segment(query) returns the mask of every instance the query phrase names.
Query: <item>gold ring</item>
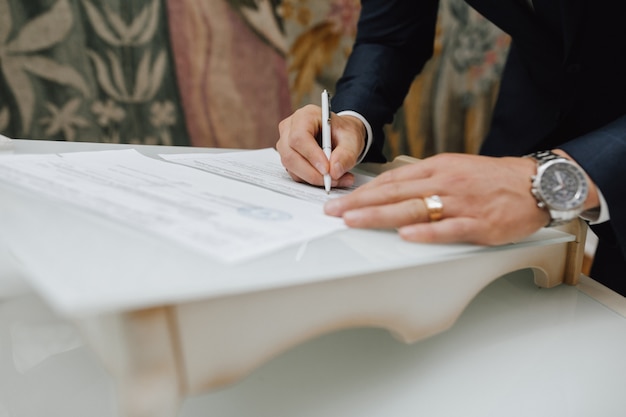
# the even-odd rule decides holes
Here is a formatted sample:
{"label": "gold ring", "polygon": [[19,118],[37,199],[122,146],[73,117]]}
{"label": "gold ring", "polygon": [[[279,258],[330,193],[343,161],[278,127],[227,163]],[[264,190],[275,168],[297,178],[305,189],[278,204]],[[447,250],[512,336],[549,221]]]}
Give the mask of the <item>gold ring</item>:
{"label": "gold ring", "polygon": [[428,212],[429,218],[431,222],[435,222],[441,220],[443,212],[443,204],[440,196],[436,195],[431,195],[423,198],[426,208]]}

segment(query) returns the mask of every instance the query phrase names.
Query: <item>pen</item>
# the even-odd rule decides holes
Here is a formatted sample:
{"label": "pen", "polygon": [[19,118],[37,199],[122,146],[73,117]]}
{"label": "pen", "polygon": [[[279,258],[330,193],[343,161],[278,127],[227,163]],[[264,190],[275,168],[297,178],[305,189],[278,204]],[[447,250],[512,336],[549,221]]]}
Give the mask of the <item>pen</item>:
{"label": "pen", "polygon": [[[328,92],[324,89],[321,95],[322,119],[322,148],[326,156],[330,161],[331,151],[331,137],[330,114],[330,98]],[[331,178],[329,173],[324,175],[324,186],[327,193],[329,193],[331,188]]]}

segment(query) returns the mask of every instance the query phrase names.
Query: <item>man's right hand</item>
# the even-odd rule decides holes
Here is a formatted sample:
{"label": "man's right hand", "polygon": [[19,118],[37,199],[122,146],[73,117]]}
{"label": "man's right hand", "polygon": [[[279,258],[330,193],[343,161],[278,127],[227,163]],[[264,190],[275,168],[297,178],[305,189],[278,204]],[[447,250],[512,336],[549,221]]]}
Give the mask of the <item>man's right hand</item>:
{"label": "man's right hand", "polygon": [[306,105],[279,123],[279,138],[275,147],[280,154],[282,164],[294,180],[319,186],[323,186],[323,177],[326,173],[330,173],[333,187],[349,187],[354,183],[354,177],[348,171],[355,166],[364,146],[366,138],[366,131],[364,125],[358,118],[347,115],[343,116],[331,115],[331,139],[333,150],[329,161],[315,138],[321,133],[321,107],[313,105]]}

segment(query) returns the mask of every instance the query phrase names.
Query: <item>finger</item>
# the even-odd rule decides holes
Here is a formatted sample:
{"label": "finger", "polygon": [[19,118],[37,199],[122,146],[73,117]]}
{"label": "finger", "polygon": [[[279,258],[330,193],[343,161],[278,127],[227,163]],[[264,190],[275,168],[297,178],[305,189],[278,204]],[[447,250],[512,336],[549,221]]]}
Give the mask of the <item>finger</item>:
{"label": "finger", "polygon": [[[289,169],[283,164],[285,166],[288,173],[294,181],[314,185],[320,186],[324,185],[323,176],[316,170],[308,165],[308,164],[299,154],[295,154],[290,157],[292,161],[296,160],[300,158],[300,162],[290,162],[289,166],[298,166],[299,168],[300,176],[295,172]],[[336,180],[334,178],[331,183],[332,187],[347,188],[354,186],[355,178],[352,173],[348,172]],[[308,170],[308,173],[305,179],[301,175]]]}
{"label": "finger", "polygon": [[289,129],[289,146],[322,175],[329,173],[329,162],[316,138],[319,134],[321,130],[321,108],[313,105],[308,105],[299,110],[293,115]]}
{"label": "finger", "polygon": [[375,177],[373,180],[362,186],[360,188],[365,190],[379,187],[383,188],[390,184],[397,182],[411,182],[431,178],[433,174],[433,171],[428,160],[421,160],[418,162],[409,164],[392,169],[384,172]]}
{"label": "finger", "polygon": [[332,178],[340,178],[346,174],[356,163],[356,158],[350,149],[347,149],[341,146],[339,146],[333,149],[329,162],[329,167],[330,173]]}
{"label": "finger", "polygon": [[428,211],[424,202],[421,198],[414,198],[391,204],[356,209],[345,212],[342,216],[346,224],[351,227],[362,228],[396,228],[417,223],[426,222],[430,221]]}
{"label": "finger", "polygon": [[[320,186],[324,185],[324,176],[314,167],[310,165],[310,163],[299,154],[295,153],[289,155],[289,163],[283,163],[283,165],[292,167],[291,169],[287,169],[288,172],[293,179],[299,182],[307,183],[313,185]],[[281,156],[281,160],[283,160],[283,156]]]}
{"label": "finger", "polygon": [[398,229],[399,235],[405,240],[414,242],[429,243],[468,243],[482,245],[499,245],[511,243],[519,240],[528,235],[528,232],[521,230],[511,233],[491,225],[483,220],[470,217],[457,217],[453,218],[448,218],[438,222],[420,223],[405,226]]}
{"label": "finger", "polygon": [[406,200],[420,198],[424,195],[434,194],[423,187],[426,185],[421,181],[412,180],[413,181],[393,182],[371,186],[371,182],[361,186],[347,196],[327,202],[324,208],[327,214],[335,216],[341,216],[347,211],[372,206],[377,206],[396,203]]}
{"label": "finger", "polygon": [[303,179],[289,171],[287,171],[291,178],[295,181],[301,183],[305,183],[305,181]]}
{"label": "finger", "polygon": [[[338,180],[332,180],[331,185],[334,188],[349,188],[353,186],[355,181],[353,173],[347,173]],[[311,182],[312,181],[307,181],[291,172],[287,171],[291,178],[295,181],[301,183],[305,183],[318,186],[323,186],[323,175],[321,182],[317,183]]]}
{"label": "finger", "polygon": [[332,187],[348,188],[353,186],[355,181],[355,178],[353,174],[349,172],[348,172],[343,175],[337,180],[332,181]]}
{"label": "finger", "polygon": [[281,137],[276,144],[276,148],[280,156],[282,164],[293,179],[298,182],[305,182],[317,185],[321,185],[323,182],[323,176],[311,166],[309,162],[305,159],[299,153],[293,149],[289,143],[290,128],[289,127],[288,121],[283,121],[279,128],[281,131]]}
{"label": "finger", "polygon": [[464,217],[459,217],[455,218],[448,218],[438,222],[433,222],[417,223],[404,226],[397,230],[402,239],[413,242],[428,243],[457,243],[461,242],[481,244],[488,244],[483,241],[484,237],[484,227],[477,219]]}
{"label": "finger", "polygon": [[281,156],[281,161],[286,168],[300,177],[307,180],[311,177],[309,166],[313,167],[321,176],[329,171],[329,166],[328,159],[319,145],[316,139],[321,127],[321,109],[316,106],[310,105],[302,108],[297,111],[291,116],[283,120],[279,125],[279,138],[276,145],[276,148]]}
{"label": "finger", "polygon": [[330,160],[330,173],[333,178],[339,178],[355,166],[358,159],[365,145],[366,132],[363,123],[358,119],[352,116],[338,116],[331,113],[331,130],[333,142],[333,150]]}

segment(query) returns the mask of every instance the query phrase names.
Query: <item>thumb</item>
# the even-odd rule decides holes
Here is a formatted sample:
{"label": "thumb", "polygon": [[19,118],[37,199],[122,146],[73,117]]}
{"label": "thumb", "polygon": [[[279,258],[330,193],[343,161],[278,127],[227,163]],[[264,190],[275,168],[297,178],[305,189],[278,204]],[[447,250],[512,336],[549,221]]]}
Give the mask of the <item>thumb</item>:
{"label": "thumb", "polygon": [[365,145],[367,132],[362,122],[356,117],[347,115],[343,116],[338,116],[333,114],[331,120],[331,132],[333,143],[333,150],[330,160],[330,173],[332,178],[339,178],[355,166],[362,151]]}

